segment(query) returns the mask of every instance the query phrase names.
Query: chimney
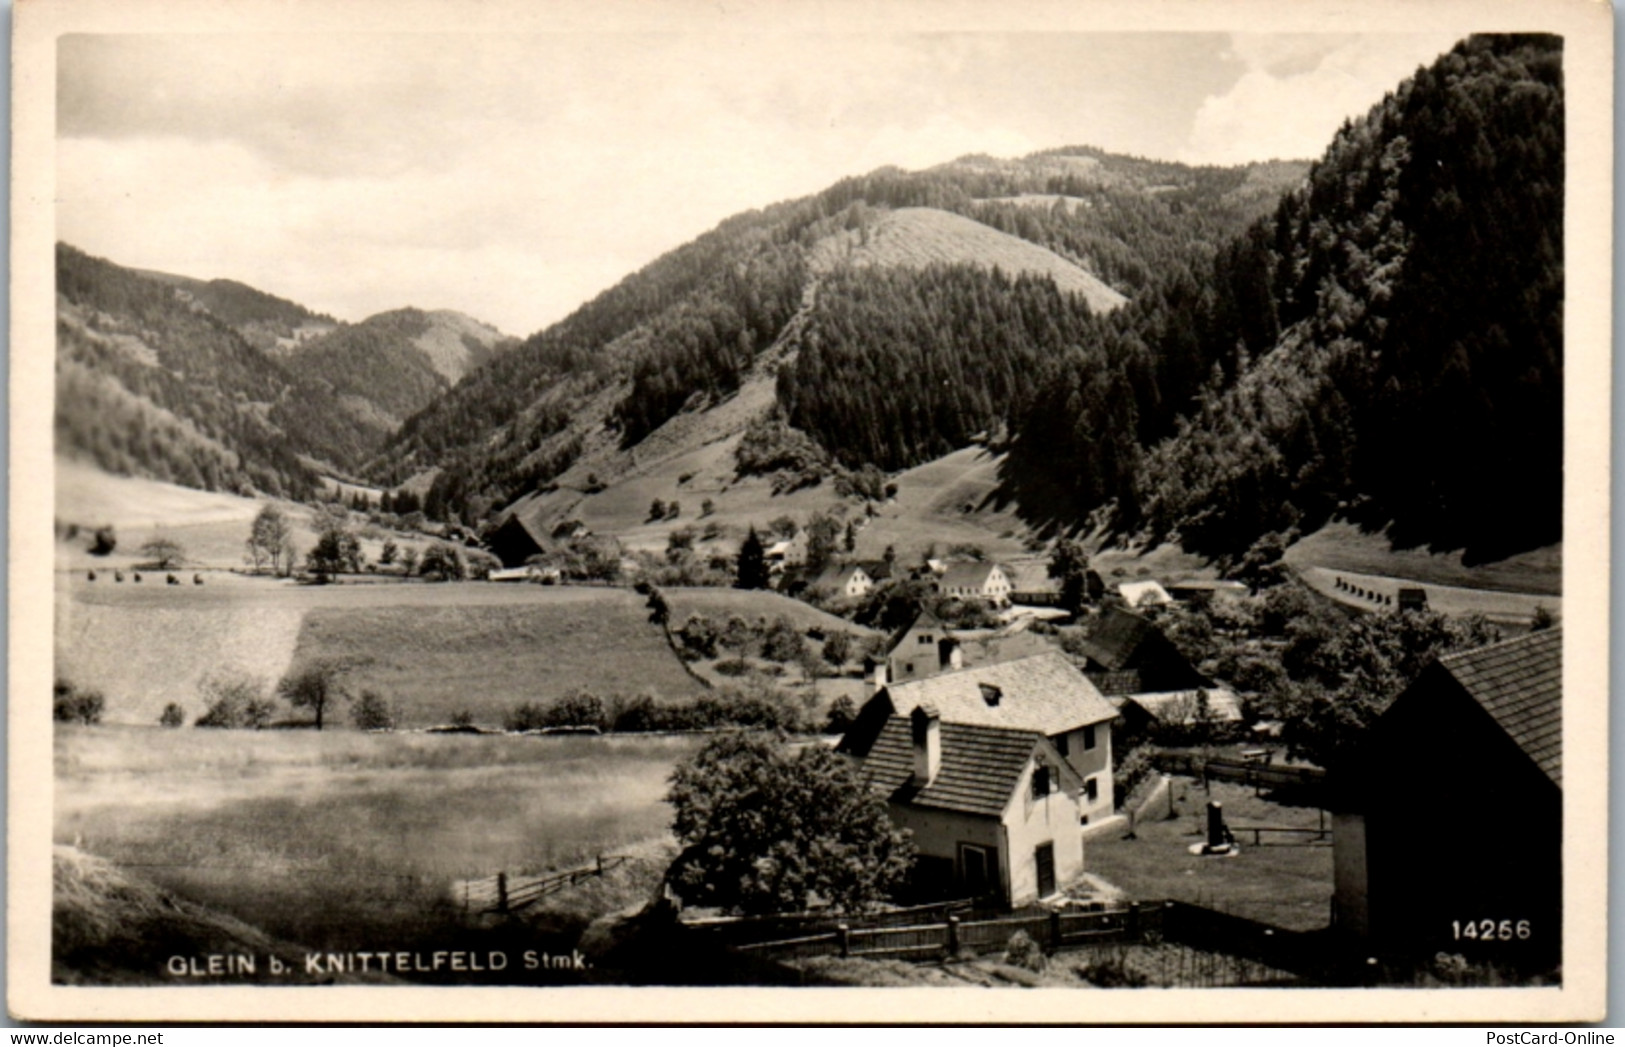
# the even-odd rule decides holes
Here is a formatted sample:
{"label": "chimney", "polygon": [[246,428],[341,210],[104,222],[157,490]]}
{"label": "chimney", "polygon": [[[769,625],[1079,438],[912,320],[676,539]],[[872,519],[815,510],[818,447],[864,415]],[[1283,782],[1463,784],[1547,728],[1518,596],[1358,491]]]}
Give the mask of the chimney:
{"label": "chimney", "polygon": [[1002,698],[1002,689],[995,685],[983,683],[978,685],[984,700],[989,707],[998,707]]}
{"label": "chimney", "polygon": [[915,785],[922,788],[931,784],[940,770],[941,759],[940,716],[934,706],[923,704],[914,709],[910,717],[914,763],[913,774]]}
{"label": "chimney", "polygon": [[960,669],[963,665],[961,649],[958,641],[945,636],[939,643],[939,671],[955,671]]}

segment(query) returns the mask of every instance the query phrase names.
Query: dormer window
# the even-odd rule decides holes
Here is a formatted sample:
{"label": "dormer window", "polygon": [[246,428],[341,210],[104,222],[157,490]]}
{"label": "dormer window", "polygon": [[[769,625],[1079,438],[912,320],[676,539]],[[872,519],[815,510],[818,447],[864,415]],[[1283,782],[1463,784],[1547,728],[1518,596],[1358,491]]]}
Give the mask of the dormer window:
{"label": "dormer window", "polygon": [[983,683],[978,685],[985,703],[990,707],[998,707],[1002,698],[1002,690],[997,686]]}
{"label": "dormer window", "polygon": [[1051,791],[1051,774],[1049,766],[1039,764],[1034,767],[1031,784],[1032,798],[1039,799],[1047,797]]}

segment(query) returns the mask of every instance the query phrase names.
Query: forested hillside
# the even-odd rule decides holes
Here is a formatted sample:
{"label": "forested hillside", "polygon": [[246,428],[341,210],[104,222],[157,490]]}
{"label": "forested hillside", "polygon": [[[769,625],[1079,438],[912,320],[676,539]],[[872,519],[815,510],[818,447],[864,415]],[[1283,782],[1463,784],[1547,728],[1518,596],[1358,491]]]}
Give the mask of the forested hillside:
{"label": "forested hillside", "polygon": [[[1012,408],[1022,407],[1034,370],[1064,350],[1090,312],[1083,295],[1059,292],[1053,275],[1067,269],[1097,287],[1096,302],[1110,307],[1170,274],[1206,273],[1216,249],[1272,206],[1282,186],[1302,177],[1303,165],[1270,164],[1231,169],[1195,168],[1123,158],[1080,147],[1006,162],[975,156],[915,174],[889,169],[843,181],[815,196],[737,216],[630,276],[562,321],[469,375],[447,395],[408,420],[370,470],[377,481],[396,484],[424,470],[439,469],[427,506],[461,514],[472,506],[505,505],[549,483],[576,463],[593,434],[607,428],[621,447],[632,448],[680,412],[704,410],[734,394],[766,348],[778,344],[780,412],[810,430],[841,463],[901,468],[925,461],[980,431],[1001,429]],[[902,209],[932,209],[975,221],[977,250],[1005,233],[1033,245],[1044,261],[1017,272],[997,270],[1020,252],[966,260],[965,244],[922,244],[914,251],[900,237],[941,232],[946,222],[881,223]],[[871,235],[892,237],[881,251],[871,244]]]}
{"label": "forested hillside", "polygon": [[207,309],[176,293],[175,286],[58,244],[57,253],[58,316],[56,434],[58,451],[83,456],[110,470],[143,475],[208,489],[258,489],[302,498],[314,489],[313,458],[341,469],[352,467],[382,434],[357,423],[319,381],[280,366]]}
{"label": "forested hillside", "polygon": [[137,270],[137,274],[163,282],[179,289],[181,298],[204,309],[235,330],[254,346],[269,352],[290,348],[302,338],[313,336],[339,326],[332,317],[314,312],[297,303],[272,295],[236,281],[226,279],[202,280],[171,274]]}
{"label": "forested hillside", "polygon": [[407,417],[447,391],[460,376],[490,359],[510,341],[495,330],[459,314],[406,308],[383,313],[305,341],[283,354],[287,367],[317,376],[350,405],[392,431]]}
{"label": "forested hillside", "polygon": [[[1078,349],[1016,425],[1011,480],[1027,493],[1044,492],[1057,515],[1073,518],[1112,499],[1119,525],[1178,535],[1188,547],[1214,554],[1240,551],[1266,530],[1316,527],[1336,512],[1389,531],[1396,542],[1465,550],[1471,563],[1560,540],[1562,476],[1562,228],[1564,135],[1560,39],[1488,35],[1470,39],[1405,83],[1361,120],[1346,124],[1303,185],[1218,255],[1206,286],[1167,282],[1100,326],[1095,349]],[[1129,424],[1148,453],[1140,454],[1117,435]]]}

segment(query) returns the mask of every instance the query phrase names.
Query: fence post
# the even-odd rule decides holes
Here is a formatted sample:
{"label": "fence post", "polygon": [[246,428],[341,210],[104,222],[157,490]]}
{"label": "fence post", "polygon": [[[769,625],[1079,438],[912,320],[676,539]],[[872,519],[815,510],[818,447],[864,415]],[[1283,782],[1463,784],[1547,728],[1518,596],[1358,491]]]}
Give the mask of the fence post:
{"label": "fence post", "polygon": [[1062,944],[1061,915],[1059,910],[1051,910],[1049,917],[1049,925],[1052,950],[1058,950]]}
{"label": "fence post", "polygon": [[498,911],[505,913],[508,911],[508,897],[507,878],[505,872],[498,872],[497,877]]}
{"label": "fence post", "polygon": [[844,922],[837,925],[837,936],[839,944],[839,950],[841,958],[848,958],[850,955],[850,926]]}
{"label": "fence post", "polygon": [[1125,931],[1128,940],[1139,940],[1142,936],[1140,926],[1140,907],[1137,901],[1129,902]]}
{"label": "fence post", "polygon": [[960,950],[960,933],[959,929],[960,921],[958,917],[950,913],[946,917],[947,929],[947,953],[950,958],[957,956]]}

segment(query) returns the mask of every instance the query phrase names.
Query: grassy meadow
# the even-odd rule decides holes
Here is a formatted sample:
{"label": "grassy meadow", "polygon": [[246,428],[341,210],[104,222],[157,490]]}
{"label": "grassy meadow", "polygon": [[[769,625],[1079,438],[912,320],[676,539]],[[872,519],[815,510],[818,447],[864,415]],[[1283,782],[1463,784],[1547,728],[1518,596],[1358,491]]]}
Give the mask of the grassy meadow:
{"label": "grassy meadow", "polygon": [[681,737],[539,737],[86,728],[58,725],[55,737],[55,842],[103,858],[175,895],[283,940],[318,949],[419,948],[466,934],[470,918],[460,910],[453,884],[463,879],[568,867],[666,838],[671,815],[663,800],[670,769],[701,742]]}
{"label": "grassy meadow", "polygon": [[[57,672],[79,686],[100,689],[107,699],[106,723],[153,724],[168,702],[180,703],[191,721],[204,709],[197,685],[212,670],[233,669],[261,677],[269,687],[292,666],[323,657],[337,659],[347,666],[346,682],[354,692],[371,686],[397,705],[401,727],[443,724],[454,711],[469,710],[477,722],[499,726],[505,711],[522,702],[546,702],[580,686],[599,694],[651,692],[666,700],[690,697],[704,689],[683,668],[634,592],[615,588],[455,583],[362,583],[309,588],[266,578],[220,577],[203,586],[90,582],[82,574],[57,574],[55,645]],[[342,707],[330,719],[347,722]]]}

